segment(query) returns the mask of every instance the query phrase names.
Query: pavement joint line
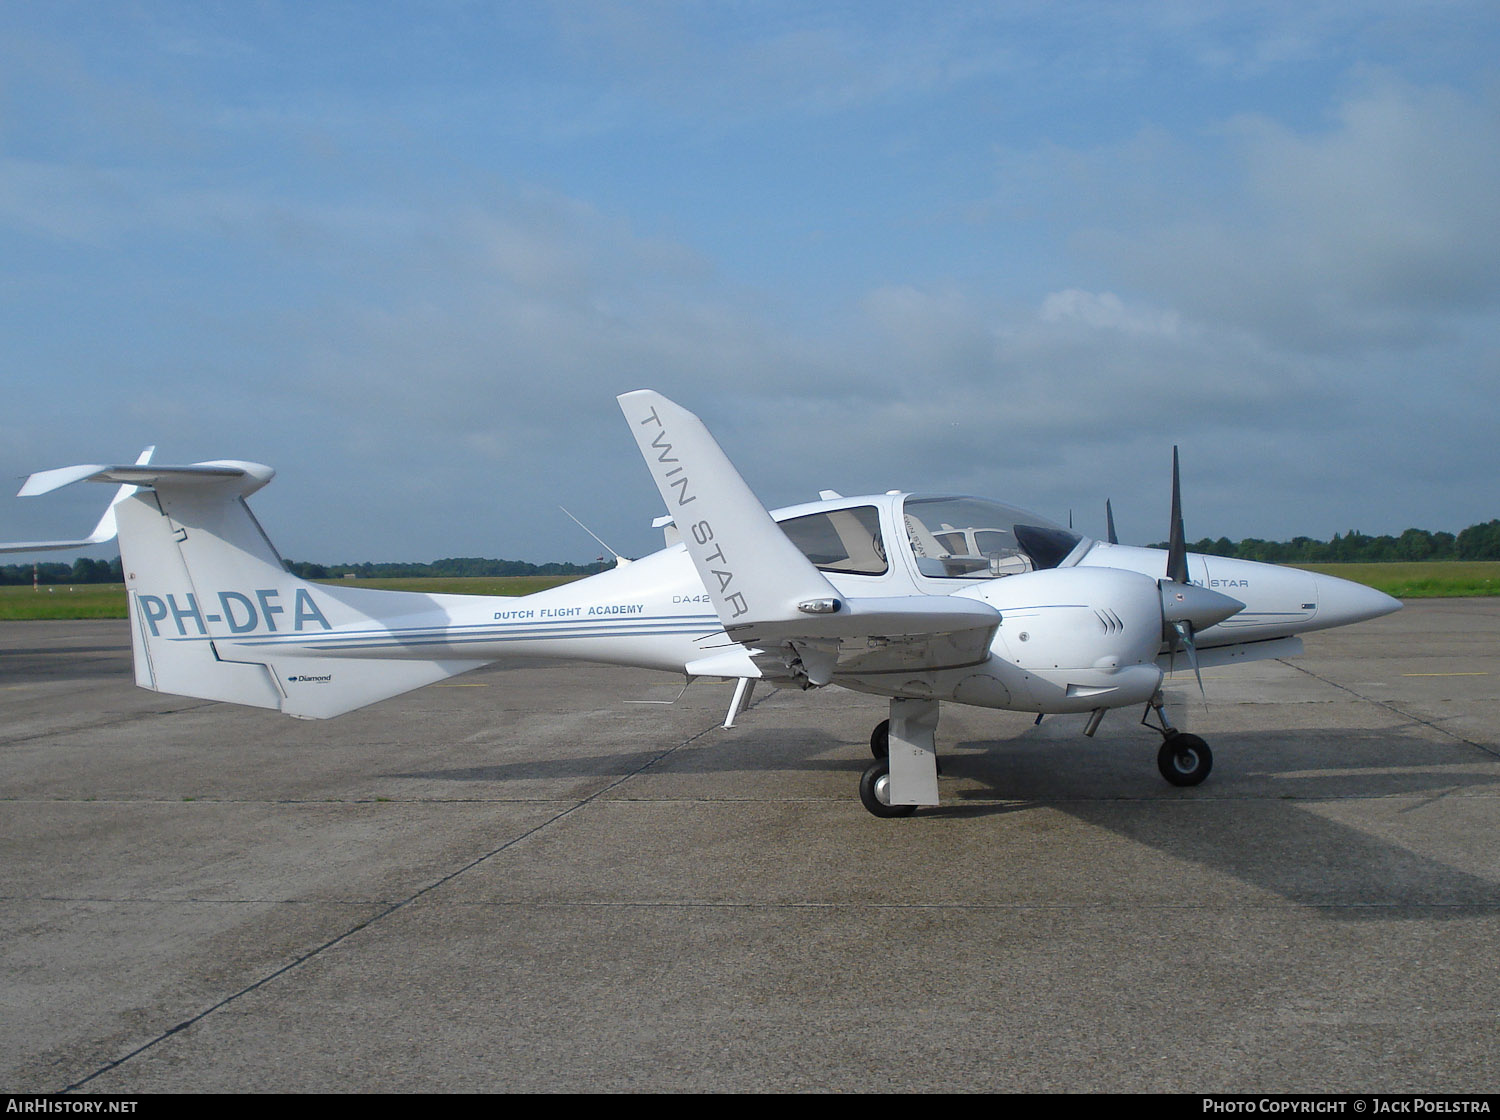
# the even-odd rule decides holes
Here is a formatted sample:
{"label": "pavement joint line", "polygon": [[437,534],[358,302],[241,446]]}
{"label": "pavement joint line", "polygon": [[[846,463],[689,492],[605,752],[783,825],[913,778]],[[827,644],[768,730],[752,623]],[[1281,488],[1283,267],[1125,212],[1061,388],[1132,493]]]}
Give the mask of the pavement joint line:
{"label": "pavement joint line", "polygon": [[1329,679],[1301,665],[1294,664],[1284,659],[1277,659],[1281,663],[1329,686],[1344,692],[1361,701],[1372,704],[1454,740],[1499,758],[1500,750],[1468,738],[1440,725],[1433,720],[1406,710],[1394,703],[1365,695],[1348,686]]}
{"label": "pavement joint line", "polygon": [[[435,797],[328,799],[273,799],[216,797],[158,798],[0,797],[0,805],[29,806],[90,805],[221,805],[347,807],[387,804],[396,806],[459,805],[536,805],[564,803],[564,798],[540,796],[534,797],[513,796],[487,798]],[[992,804],[1018,807],[1045,806],[1135,804],[1178,807],[1227,802],[1317,802],[1396,800],[1418,796],[1405,791],[1335,794],[1248,793],[1199,791],[1190,797],[1155,796],[1147,794],[1102,794],[1094,796],[1050,796],[1043,799],[999,796],[972,799],[968,805]],[[814,805],[843,804],[846,799],[838,796],[798,795],[765,796],[704,794],[693,796],[640,795],[611,798],[613,804],[679,804]],[[1493,800],[1500,792],[1453,787],[1441,795]],[[621,783],[617,781],[573,805],[570,809],[596,799]],[[1425,767],[1395,767],[1392,772],[1423,772]],[[950,776],[956,781],[972,780],[958,775]]]}
{"label": "pavement joint line", "polygon": [[418,889],[405,898],[393,903],[260,978],[174,1025],[120,1057],[106,1063],[86,1076],[60,1089],[59,1093],[74,1092],[196,1024],[243,997],[268,985],[279,978],[454,880],[497,855],[519,844],[597,800],[665,758],[717,729],[720,724],[716,722],[652,757],[608,784],[489,851]]}
{"label": "pavement joint line", "polygon": [[[1082,911],[1113,912],[1122,909],[1117,901],[1062,902],[1034,899],[980,902],[957,900],[937,900],[926,902],[894,902],[803,899],[742,901],[698,898],[640,900],[560,899],[515,898],[477,901],[456,901],[445,905],[475,909],[643,909],[761,910],[922,911]],[[1236,914],[1251,910],[1266,912],[1297,911],[1308,909],[1349,910],[1362,909],[1444,911],[1460,910],[1500,911],[1500,899],[1439,902],[1408,899],[1340,901],[1229,902],[1159,902],[1130,905],[1130,911],[1217,911]],[[2,901],[39,901],[120,905],[141,902],[157,905],[334,905],[354,908],[387,907],[386,912],[404,903],[384,901],[307,899],[131,898],[79,897],[75,898],[7,898]],[[221,1007],[235,997],[229,997],[214,1006]]]}
{"label": "pavement joint line", "polygon": [[195,795],[183,797],[88,797],[68,796],[46,797],[0,797],[0,804],[29,805],[246,805],[264,806],[269,805],[343,807],[385,804],[409,805],[476,804],[480,805],[564,803],[567,799],[554,796],[454,797],[430,796],[393,797],[387,796],[330,799],[324,798],[266,798]]}
{"label": "pavement joint line", "polygon": [[362,908],[393,906],[391,899],[349,899],[309,897],[305,898],[244,898],[189,896],[182,897],[137,895],[115,896],[82,895],[74,896],[44,895],[0,895],[0,902],[31,902],[124,905],[141,903],[155,905],[304,905],[357,907]]}
{"label": "pavement joint line", "polygon": [[[694,899],[675,900],[666,899],[651,901],[601,901],[507,900],[488,902],[463,902],[454,905],[476,908],[643,909],[763,910],[922,911],[960,911],[985,912],[1042,911],[1115,913],[1124,909],[1116,902],[1064,902],[1029,900],[979,903],[959,901],[903,902],[791,900],[738,902],[734,901]],[[1215,912],[1236,915],[1251,911],[1274,913],[1313,910],[1348,911],[1355,910],[1500,911],[1500,899],[1459,902],[1431,902],[1418,900],[1245,902],[1164,902],[1128,906],[1131,912]]]}

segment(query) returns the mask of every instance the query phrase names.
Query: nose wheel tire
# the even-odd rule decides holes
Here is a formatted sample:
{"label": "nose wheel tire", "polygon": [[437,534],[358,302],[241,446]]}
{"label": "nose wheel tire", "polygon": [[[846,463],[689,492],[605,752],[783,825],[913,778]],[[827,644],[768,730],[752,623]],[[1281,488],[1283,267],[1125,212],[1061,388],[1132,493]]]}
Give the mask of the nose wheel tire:
{"label": "nose wheel tire", "polygon": [[1208,775],[1213,765],[1212,753],[1203,739],[1192,734],[1177,733],[1167,737],[1161,746],[1158,756],[1158,766],[1163,777],[1171,784],[1181,787],[1194,786],[1201,783]]}
{"label": "nose wheel tire", "polygon": [[915,812],[916,805],[892,805],[889,801],[889,762],[882,758],[874,762],[864,771],[859,786],[860,798],[865,808],[873,815],[883,818],[896,818],[910,816]]}

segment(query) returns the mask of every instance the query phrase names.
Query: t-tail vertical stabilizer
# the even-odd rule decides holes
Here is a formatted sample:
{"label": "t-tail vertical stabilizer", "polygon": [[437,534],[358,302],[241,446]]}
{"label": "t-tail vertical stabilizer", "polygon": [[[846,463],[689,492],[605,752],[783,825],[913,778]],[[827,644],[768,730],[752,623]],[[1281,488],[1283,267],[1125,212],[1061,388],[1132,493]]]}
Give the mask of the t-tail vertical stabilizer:
{"label": "t-tail vertical stabilizer", "polygon": [[[225,461],[186,466],[69,467],[32,476],[21,494],[37,494],[74,481],[120,482],[140,487],[115,507],[130,617],[137,684],[152,690],[274,709],[308,719],[334,716],[485,664],[480,660],[445,660],[402,658],[403,645],[388,641],[392,632],[426,622],[430,632],[441,629],[447,615],[438,596],[314,585],[291,574],[251,512],[244,498],[269,482],[275,472],[260,464]],[[378,654],[369,648],[374,637],[385,639]]]}

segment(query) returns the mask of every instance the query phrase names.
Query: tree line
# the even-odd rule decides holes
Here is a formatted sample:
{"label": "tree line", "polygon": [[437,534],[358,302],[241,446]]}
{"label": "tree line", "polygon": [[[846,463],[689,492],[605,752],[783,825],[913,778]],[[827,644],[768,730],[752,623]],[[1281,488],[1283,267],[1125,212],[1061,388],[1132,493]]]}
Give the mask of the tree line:
{"label": "tree line", "polygon": [[[582,565],[567,563],[534,564],[515,560],[471,558],[449,558],[427,563],[362,563],[325,565],[301,561],[287,561],[286,568],[294,574],[304,579],[339,579],[347,575],[359,578],[542,576],[584,576],[604,570],[609,564],[598,562]],[[79,558],[71,563],[49,562],[0,566],[0,585],[32,584],[34,567],[36,582],[45,585],[123,583],[122,562],[118,556],[112,561]]]}
{"label": "tree line", "polygon": [[[71,564],[56,562],[44,562],[35,565],[36,582],[47,585],[72,584],[123,583],[123,570],[118,556],[112,561],[107,561],[79,558]],[[33,564],[12,564],[0,567],[0,585],[31,584],[33,580]]]}
{"label": "tree line", "polygon": [[[1370,536],[1356,530],[1335,535],[1327,542],[1301,536],[1285,543],[1248,538],[1236,542],[1224,537],[1214,540],[1205,539],[1187,544],[1190,552],[1273,563],[1308,564],[1331,563],[1366,563],[1411,561],[1500,560],[1500,519],[1467,528],[1458,534],[1409,528],[1398,536]],[[1165,542],[1152,547],[1167,548]]]}
{"label": "tree line", "polygon": [[600,561],[580,565],[569,562],[551,562],[539,565],[517,560],[470,558],[441,559],[430,563],[372,562],[326,565],[300,561],[288,561],[286,567],[294,574],[305,579],[336,579],[348,576],[359,578],[403,578],[436,577],[449,578],[517,576],[581,576],[595,574],[611,565]]}
{"label": "tree line", "polygon": [[[1469,527],[1457,534],[1409,528],[1398,536],[1370,536],[1356,530],[1335,535],[1327,542],[1301,536],[1282,543],[1249,537],[1240,541],[1203,539],[1188,545],[1189,552],[1275,563],[1303,564],[1445,560],[1500,561],[1500,519]],[[610,565],[602,561],[581,565],[566,562],[539,564],[513,560],[474,558],[447,558],[428,563],[379,563],[321,564],[302,561],[287,561],[287,570],[304,579],[368,578],[542,576],[584,576],[604,570]],[[51,585],[68,584],[123,583],[123,573],[119,556],[110,561],[79,558],[70,563],[52,562],[35,564],[37,582]],[[33,580],[33,564],[0,565],[0,585],[30,584]],[[1164,541],[1151,546],[1166,549]]]}

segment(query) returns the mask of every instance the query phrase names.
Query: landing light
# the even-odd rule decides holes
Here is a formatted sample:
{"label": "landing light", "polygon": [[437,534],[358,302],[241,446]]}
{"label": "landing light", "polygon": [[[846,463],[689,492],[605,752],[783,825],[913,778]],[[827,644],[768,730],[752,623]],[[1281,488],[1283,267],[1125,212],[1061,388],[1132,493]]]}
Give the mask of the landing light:
{"label": "landing light", "polygon": [[841,601],[836,598],[823,598],[804,601],[798,604],[798,609],[804,613],[813,614],[828,614],[835,613],[841,608]]}

